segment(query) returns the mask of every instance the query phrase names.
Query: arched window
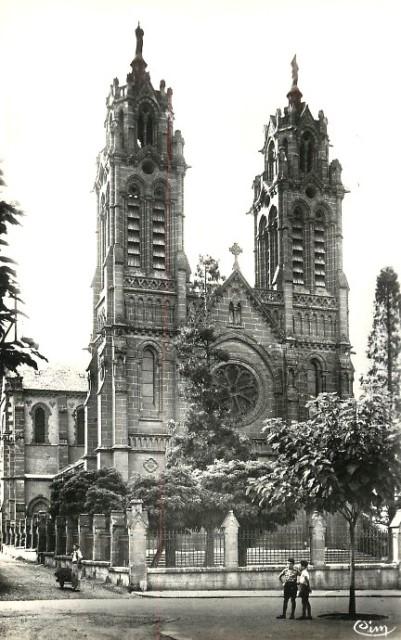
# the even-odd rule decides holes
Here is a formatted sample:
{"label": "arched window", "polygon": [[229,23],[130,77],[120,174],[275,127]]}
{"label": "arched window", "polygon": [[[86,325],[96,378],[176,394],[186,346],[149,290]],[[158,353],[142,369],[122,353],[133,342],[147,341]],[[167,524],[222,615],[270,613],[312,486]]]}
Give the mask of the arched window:
{"label": "arched window", "polygon": [[309,173],[313,169],[314,159],[314,140],[312,135],[309,131],[305,131],[301,136],[300,147],[300,169],[301,173]]}
{"label": "arched window", "polygon": [[165,191],[162,186],[158,186],[155,190],[152,220],[152,267],[156,270],[164,270],[166,267],[166,222],[165,199]]}
{"label": "arched window", "polygon": [[124,149],[125,145],[124,128],[124,114],[123,110],[120,110],[118,115],[119,135],[120,149]]}
{"label": "arched window", "polygon": [[294,284],[304,284],[304,230],[303,215],[300,208],[295,208],[292,226],[292,254],[293,280]]}
{"label": "arched window", "polygon": [[144,103],[141,107],[138,117],[137,126],[137,138],[138,144],[141,148],[147,145],[153,145],[155,137],[154,126],[154,117],[153,112],[151,107],[148,103]]}
{"label": "arched window", "polygon": [[275,173],[275,152],[274,143],[272,140],[269,144],[268,150],[267,163],[267,178],[269,182],[273,181]]}
{"label": "arched window", "polygon": [[320,211],[316,215],[314,229],[314,262],[315,284],[316,287],[325,287],[326,283],[326,267],[325,244],[325,226],[324,213]]}
{"label": "arched window", "polygon": [[141,266],[141,195],[139,187],[137,184],[133,183],[128,187],[127,212],[127,262],[128,266],[139,267]]}
{"label": "arched window", "polygon": [[85,445],[85,412],[83,407],[79,407],[76,411],[76,443],[79,447]]}
{"label": "arched window", "polygon": [[241,303],[239,302],[235,305],[234,312],[234,322],[236,325],[240,325],[242,322],[242,310]]}
{"label": "arched window", "polygon": [[308,392],[310,396],[317,397],[322,391],[322,370],[320,362],[316,359],[311,359],[310,366],[308,372]]}
{"label": "arched window", "polygon": [[46,439],[46,413],[43,407],[39,406],[34,409],[34,442],[37,444],[44,444]]}
{"label": "arched window", "polygon": [[269,252],[268,259],[268,284],[271,288],[275,283],[275,277],[276,271],[278,264],[278,242],[277,219],[277,211],[273,206],[269,214],[268,237]]}
{"label": "arched window", "polygon": [[229,322],[230,324],[234,324],[235,320],[234,307],[234,305],[232,301],[230,301],[229,306]]}
{"label": "arched window", "polygon": [[156,398],[155,393],[156,389],[155,378],[155,359],[153,351],[147,347],[143,352],[142,367],[142,402],[144,410],[155,409],[156,407]]}
{"label": "arched window", "polygon": [[266,218],[263,214],[259,223],[258,243],[259,267],[259,286],[264,287],[267,285],[267,255],[268,251],[267,240],[267,222]]}

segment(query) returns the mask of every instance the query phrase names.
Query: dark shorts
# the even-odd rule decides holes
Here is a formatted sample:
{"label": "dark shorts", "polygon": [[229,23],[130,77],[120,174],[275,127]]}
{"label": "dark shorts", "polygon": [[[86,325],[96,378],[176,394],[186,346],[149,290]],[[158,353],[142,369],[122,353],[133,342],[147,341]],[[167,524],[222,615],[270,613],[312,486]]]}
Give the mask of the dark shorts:
{"label": "dark shorts", "polygon": [[284,585],[284,598],[296,598],[297,594],[297,583],[295,582],[286,582]]}

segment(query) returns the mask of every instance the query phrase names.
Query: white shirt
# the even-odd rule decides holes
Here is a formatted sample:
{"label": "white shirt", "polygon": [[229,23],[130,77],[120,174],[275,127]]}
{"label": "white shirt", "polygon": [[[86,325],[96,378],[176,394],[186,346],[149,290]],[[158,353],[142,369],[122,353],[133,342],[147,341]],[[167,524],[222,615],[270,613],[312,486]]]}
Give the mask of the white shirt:
{"label": "white shirt", "polygon": [[301,572],[299,582],[301,584],[305,584],[309,585],[310,581],[309,573],[307,569],[305,567]]}

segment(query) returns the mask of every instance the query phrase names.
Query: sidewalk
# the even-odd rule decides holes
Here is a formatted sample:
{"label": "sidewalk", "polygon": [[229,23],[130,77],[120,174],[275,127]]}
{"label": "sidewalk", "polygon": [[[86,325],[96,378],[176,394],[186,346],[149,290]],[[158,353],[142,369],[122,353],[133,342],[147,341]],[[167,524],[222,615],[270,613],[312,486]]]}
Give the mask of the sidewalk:
{"label": "sidewalk", "polygon": [[[264,598],[271,597],[282,598],[282,590],[218,590],[210,591],[204,590],[202,591],[160,591],[132,592],[133,595],[145,598],[243,598],[260,597]],[[401,598],[401,590],[356,590],[356,596],[359,597]],[[320,591],[314,590],[309,598],[312,598],[349,597],[349,592],[345,590]]]}

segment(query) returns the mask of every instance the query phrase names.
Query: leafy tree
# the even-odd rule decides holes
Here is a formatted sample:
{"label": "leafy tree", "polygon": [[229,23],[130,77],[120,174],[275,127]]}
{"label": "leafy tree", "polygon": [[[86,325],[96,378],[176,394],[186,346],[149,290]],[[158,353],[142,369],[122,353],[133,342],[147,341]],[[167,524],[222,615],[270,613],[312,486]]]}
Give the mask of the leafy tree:
{"label": "leafy tree", "polygon": [[381,387],[373,384],[365,387],[358,401],[352,398],[342,399],[334,394],[322,394],[308,404],[312,417],[305,422],[288,424],[280,419],[269,420],[266,427],[267,441],[276,455],[270,473],[250,483],[249,492],[259,499],[259,504],[269,505],[273,508],[282,507],[291,501],[306,509],[342,514],[348,524],[350,543],[350,585],[349,614],[356,615],[355,592],[355,527],[361,515],[370,511],[372,507],[379,506],[393,495],[394,490],[401,481],[400,432],[391,423],[388,397]]}
{"label": "leafy tree", "polygon": [[201,258],[196,271],[194,284],[195,300],[195,311],[189,316],[188,323],[180,329],[176,342],[180,371],[183,383],[185,396],[189,402],[183,429],[174,429],[166,463],[171,466],[183,463],[196,468],[205,468],[216,459],[237,459],[246,460],[252,457],[250,440],[236,429],[236,420],[229,410],[230,390],[225,379],[219,375],[219,367],[229,360],[229,354],[216,345],[217,335],[216,328],[210,321],[210,310],[219,297],[222,280],[217,263],[212,257]]}
{"label": "leafy tree", "polygon": [[[8,371],[16,372],[19,366],[26,365],[35,369],[38,368],[37,359],[47,360],[38,350],[38,345],[30,338],[24,337],[18,338],[15,330],[18,316],[23,315],[21,311],[17,309],[17,303],[22,303],[19,290],[16,271],[14,267],[15,261],[4,254],[4,248],[9,246],[5,238],[11,226],[19,225],[23,213],[15,203],[9,203],[4,200],[0,200],[0,322],[0,381]],[[5,185],[1,168],[0,170],[0,188]]]}
{"label": "leafy tree", "polygon": [[368,378],[380,376],[389,393],[396,415],[399,415],[401,407],[400,392],[401,371],[400,364],[401,340],[401,293],[397,274],[390,266],[381,270],[377,279],[374,306],[373,327],[368,339],[368,346],[367,353],[369,360]]}
{"label": "leafy tree", "polygon": [[69,517],[77,517],[82,513],[103,513],[108,515],[112,509],[122,509],[124,505],[124,498],[128,490],[119,473],[114,468],[103,468],[95,471],[84,470],[77,472],[66,478],[57,478],[52,482],[50,511],[53,517],[59,515]]}

